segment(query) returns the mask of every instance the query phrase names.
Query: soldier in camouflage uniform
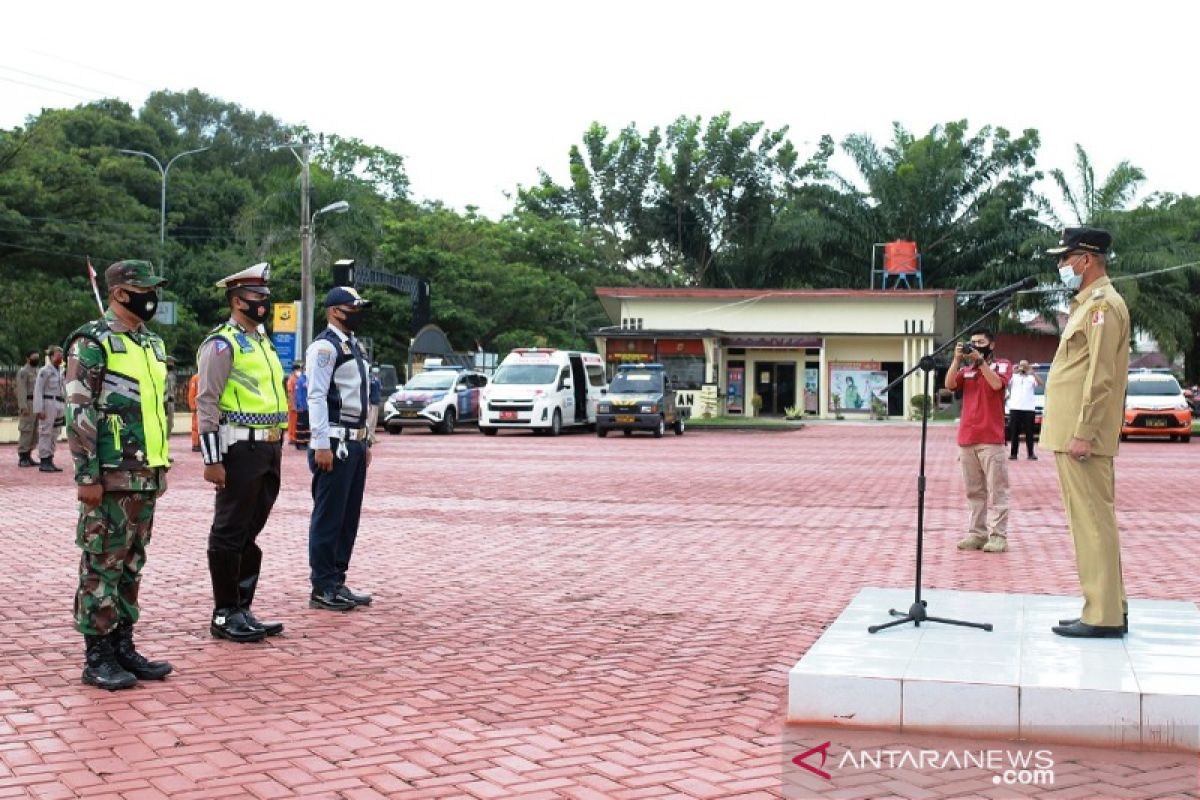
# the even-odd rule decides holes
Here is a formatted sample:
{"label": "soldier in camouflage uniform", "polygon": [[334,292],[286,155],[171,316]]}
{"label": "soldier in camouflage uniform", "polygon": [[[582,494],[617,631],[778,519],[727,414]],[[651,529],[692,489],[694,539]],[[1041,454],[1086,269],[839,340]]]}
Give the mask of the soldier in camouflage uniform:
{"label": "soldier in camouflage uniform", "polygon": [[76,625],[86,641],[86,662],[82,675],[83,682],[110,690],[129,688],[140,679],[163,679],[172,671],[170,663],[148,661],[133,645],[133,627],[139,617],[138,590],[152,528],[156,499],[165,491],[168,460],[165,412],[166,357],[162,340],[143,325],[157,310],[159,287],[165,282],[147,261],[121,261],[105,271],[109,303],[106,315],[77,329],[67,340],[66,407],[69,448],[74,459],[77,496],[82,506],[75,539],[82,551],[79,585],[74,604]]}

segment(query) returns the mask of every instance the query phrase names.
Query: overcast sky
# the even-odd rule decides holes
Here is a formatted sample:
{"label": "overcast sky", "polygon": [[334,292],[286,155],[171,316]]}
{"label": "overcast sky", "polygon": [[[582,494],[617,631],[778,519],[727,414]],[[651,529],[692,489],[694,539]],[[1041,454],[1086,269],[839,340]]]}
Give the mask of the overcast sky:
{"label": "overcast sky", "polygon": [[1084,145],[1103,174],[1124,158],[1146,170],[1148,191],[1200,194],[1200,159],[1196,155],[1195,38],[1200,11],[1189,4],[1007,0],[1003,2],[797,2],[636,0],[401,3],[383,0],[324,2],[83,2],[6,3],[0,56],[0,127],[11,128],[45,107],[68,107],[104,96],[118,96],[137,108],[153,89],[196,89],[288,122],[382,146],[405,157],[415,199],[436,199],[460,209],[471,203],[493,217],[512,207],[504,193],[536,181],[539,166],[563,180],[568,149],[594,119],[615,130],[633,121],[643,132],[683,114],[709,117],[728,109],[736,120],[790,126],[790,137],[805,156],[821,134],[868,133],[885,142],[895,120],[918,134],[948,119],[1042,132],[1039,166],[1071,168],[1075,142]]}

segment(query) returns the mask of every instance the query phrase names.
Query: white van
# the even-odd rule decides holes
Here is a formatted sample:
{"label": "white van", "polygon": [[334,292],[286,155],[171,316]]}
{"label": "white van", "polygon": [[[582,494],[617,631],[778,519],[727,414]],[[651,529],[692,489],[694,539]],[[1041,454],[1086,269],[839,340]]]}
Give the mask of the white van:
{"label": "white van", "polygon": [[595,353],[539,348],[518,348],[510,353],[501,363],[481,398],[479,430],[487,435],[494,435],[502,428],[531,428],[540,434],[557,435],[564,427],[585,426],[594,430],[597,405],[606,384],[603,360]]}

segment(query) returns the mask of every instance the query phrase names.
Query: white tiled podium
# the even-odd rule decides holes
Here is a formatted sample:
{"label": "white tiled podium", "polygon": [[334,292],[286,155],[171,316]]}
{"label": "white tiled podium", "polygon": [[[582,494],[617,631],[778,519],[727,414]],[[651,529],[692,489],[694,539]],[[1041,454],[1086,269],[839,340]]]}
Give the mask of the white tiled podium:
{"label": "white tiled podium", "polygon": [[1122,639],[1070,639],[1054,635],[1050,629],[1060,619],[1079,615],[1079,598],[935,590],[922,591],[929,615],[993,624],[992,632],[926,621],[919,628],[910,623],[870,634],[866,627],[890,621],[889,608],[907,611],[913,600],[913,589],[864,588],[789,673],[788,722],[874,727],[1143,748],[1200,751],[1200,612],[1194,603],[1130,599],[1130,633]]}

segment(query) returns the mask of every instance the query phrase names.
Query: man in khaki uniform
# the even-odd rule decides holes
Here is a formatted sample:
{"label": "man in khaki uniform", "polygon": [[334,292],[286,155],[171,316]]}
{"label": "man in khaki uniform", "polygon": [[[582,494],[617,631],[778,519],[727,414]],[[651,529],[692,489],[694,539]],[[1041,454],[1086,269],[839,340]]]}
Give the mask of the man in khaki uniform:
{"label": "man in khaki uniform", "polygon": [[32,460],[31,453],[37,442],[37,418],[34,411],[33,401],[40,357],[39,351],[33,350],[25,354],[26,363],[17,371],[15,390],[18,408],[18,420],[19,440],[18,445],[19,467],[31,467],[38,466],[38,462]]}
{"label": "man in khaki uniform", "polygon": [[1066,637],[1121,637],[1127,632],[1126,609],[1115,509],[1115,461],[1124,414],[1131,327],[1126,305],[1106,275],[1107,256],[1113,239],[1102,229],[1082,227],[1064,229],[1059,245],[1046,253],[1058,257],[1060,276],[1066,286],[1077,291],[1071,302],[1069,318],[1047,377],[1041,445],[1054,452],[1064,508],[1074,543],[1084,604],[1080,619],[1062,620],[1052,631]]}

